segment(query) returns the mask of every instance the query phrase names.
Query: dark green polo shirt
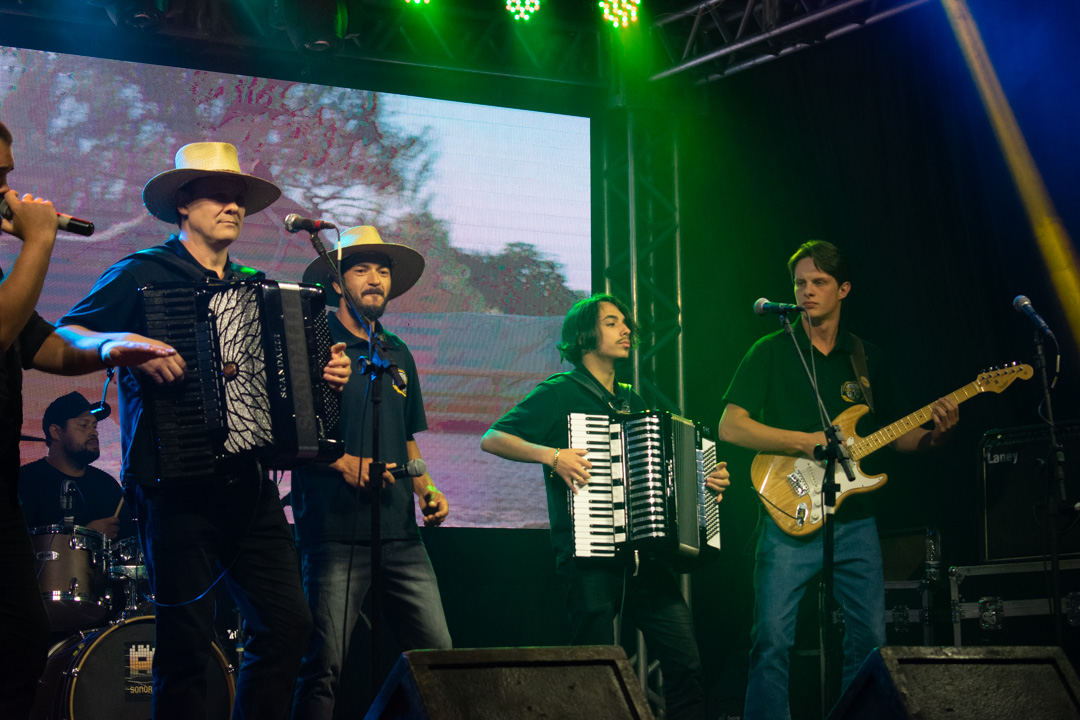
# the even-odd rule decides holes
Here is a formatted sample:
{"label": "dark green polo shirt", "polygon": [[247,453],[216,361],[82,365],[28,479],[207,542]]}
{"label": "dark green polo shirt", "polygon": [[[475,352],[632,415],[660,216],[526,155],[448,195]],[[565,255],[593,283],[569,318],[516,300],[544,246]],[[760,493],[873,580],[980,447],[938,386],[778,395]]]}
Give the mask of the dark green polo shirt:
{"label": "dark green polo shirt", "polygon": [[[644,412],[647,408],[644,400],[628,386],[619,386],[620,397],[611,394],[582,366],[570,372],[557,374],[541,383],[520,402],[492,425],[491,429],[521,438],[531,443],[556,448],[569,448],[568,416],[572,413],[583,413],[613,415],[624,399],[630,412]],[[573,553],[568,489],[561,477],[551,478],[550,466],[543,464],[542,468],[547,494],[547,502],[552,544],[556,554],[556,565],[561,568],[572,559]],[[576,375],[597,389],[592,391],[570,375]]]}
{"label": "dark green polo shirt", "polygon": [[[781,330],[758,340],[745,355],[723,398],[723,403],[736,405],[746,410],[751,418],[771,427],[802,432],[822,431],[822,424],[813,393],[790,338]],[[866,404],[866,400],[852,364],[852,336],[841,326],[835,346],[828,356],[812,348],[800,322],[795,328],[795,336],[807,362],[815,372],[820,393],[831,422],[842,412],[858,404]],[[899,393],[887,360],[879,348],[863,341],[875,410],[858,424],[858,435],[863,436],[901,417],[896,412]],[[837,514],[842,520],[872,515],[872,492],[845,498]]]}

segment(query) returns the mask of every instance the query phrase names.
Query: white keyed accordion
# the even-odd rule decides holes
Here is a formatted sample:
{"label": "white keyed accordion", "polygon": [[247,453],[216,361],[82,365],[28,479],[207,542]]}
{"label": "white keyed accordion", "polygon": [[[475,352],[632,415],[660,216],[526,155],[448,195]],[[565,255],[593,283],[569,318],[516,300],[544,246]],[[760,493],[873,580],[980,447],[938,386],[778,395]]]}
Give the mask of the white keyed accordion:
{"label": "white keyed accordion", "polygon": [[308,461],[331,462],[342,454],[344,446],[340,439],[340,396],[322,380],[322,369],[330,358],[331,339],[324,310],[326,297],[320,287],[253,279],[241,282],[165,283],[141,289],[148,335],[174,346],[187,364],[184,381],[175,386],[144,385],[144,394],[156,445],[159,480],[196,481],[227,474],[257,459],[266,468],[288,469]]}
{"label": "white keyed accordion", "polygon": [[592,465],[589,482],[575,494],[568,489],[575,558],[610,558],[625,550],[652,550],[678,558],[695,558],[720,549],[720,523],[715,495],[704,482],[717,465],[715,442],[709,438],[707,429],[687,419],[669,413],[656,411],[615,416],[574,413],[568,417],[570,447],[589,451],[587,457]]}

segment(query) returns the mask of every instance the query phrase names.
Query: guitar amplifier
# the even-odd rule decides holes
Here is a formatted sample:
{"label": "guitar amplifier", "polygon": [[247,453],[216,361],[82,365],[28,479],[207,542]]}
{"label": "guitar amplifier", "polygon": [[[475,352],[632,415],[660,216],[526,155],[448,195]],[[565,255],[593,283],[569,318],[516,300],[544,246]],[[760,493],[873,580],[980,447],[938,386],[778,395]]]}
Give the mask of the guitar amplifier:
{"label": "guitar amplifier", "polygon": [[[1043,425],[990,430],[984,435],[980,445],[980,487],[982,514],[980,533],[981,554],[984,561],[1020,560],[1037,558],[1050,554],[1046,533],[1046,504],[1050,487],[1050,441],[1048,429]],[[1080,464],[1080,420],[1057,425],[1058,442],[1062,445],[1066,460],[1066,498],[1071,504],[1080,501],[1080,476],[1067,470]],[[1080,558],[1080,523],[1073,521],[1058,539],[1060,554]]]}

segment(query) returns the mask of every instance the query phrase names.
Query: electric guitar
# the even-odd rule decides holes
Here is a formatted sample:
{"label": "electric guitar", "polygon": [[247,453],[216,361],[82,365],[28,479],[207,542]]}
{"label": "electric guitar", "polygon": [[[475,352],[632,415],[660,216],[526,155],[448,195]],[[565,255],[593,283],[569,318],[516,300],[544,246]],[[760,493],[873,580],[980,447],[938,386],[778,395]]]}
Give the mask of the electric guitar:
{"label": "electric guitar", "polygon": [[[821,528],[823,510],[822,490],[825,474],[825,462],[799,456],[760,453],[754,458],[751,468],[751,477],[760,499],[771,517],[784,532],[795,537],[809,535]],[[855,430],[858,420],[870,410],[867,405],[856,405],[842,412],[832,423],[838,426],[852,460],[854,480],[849,480],[841,467],[836,467],[835,478],[838,487],[835,504],[837,509],[847,495],[871,491],[883,485],[887,479],[885,474],[871,477],[863,474],[857,463],[862,459],[931,419],[931,405],[922,408],[864,438],[858,437]],[[1034,373],[1030,365],[1014,365],[980,374],[976,380],[949,395],[958,404],[984,392],[1000,393],[1017,379],[1030,379]]]}

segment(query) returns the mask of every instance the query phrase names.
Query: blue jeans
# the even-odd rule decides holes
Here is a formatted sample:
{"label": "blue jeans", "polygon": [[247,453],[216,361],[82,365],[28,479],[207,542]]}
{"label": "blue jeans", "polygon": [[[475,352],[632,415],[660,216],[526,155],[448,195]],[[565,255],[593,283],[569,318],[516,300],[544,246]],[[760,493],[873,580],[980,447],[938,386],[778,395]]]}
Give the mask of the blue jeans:
{"label": "blue jeans", "polygon": [[[821,531],[806,539],[797,539],[786,534],[767,516],[757,547],[754,581],[756,596],[749,679],[743,720],[785,720],[790,718],[788,691],[789,659],[794,640],[798,605],[812,577],[821,570],[823,538]],[[880,546],[875,519],[868,518],[835,524],[834,571],[834,596],[843,610],[845,620],[843,684],[845,690],[868,654],[885,643],[884,585]]]}
{"label": "blue jeans", "polygon": [[[348,641],[362,615],[361,608],[371,586],[370,561],[370,545],[327,542],[301,548],[303,585],[314,619],[314,630],[309,648],[303,659],[293,703],[293,720],[330,719],[333,714],[336,693],[344,659],[348,653]],[[427,649],[451,649],[452,645],[434,572],[422,540],[384,541],[382,552],[382,569],[386,619],[402,650]],[[346,588],[351,548],[353,552],[351,577]],[[363,617],[364,624],[370,628],[370,619]],[[348,617],[344,615],[348,596]]]}

